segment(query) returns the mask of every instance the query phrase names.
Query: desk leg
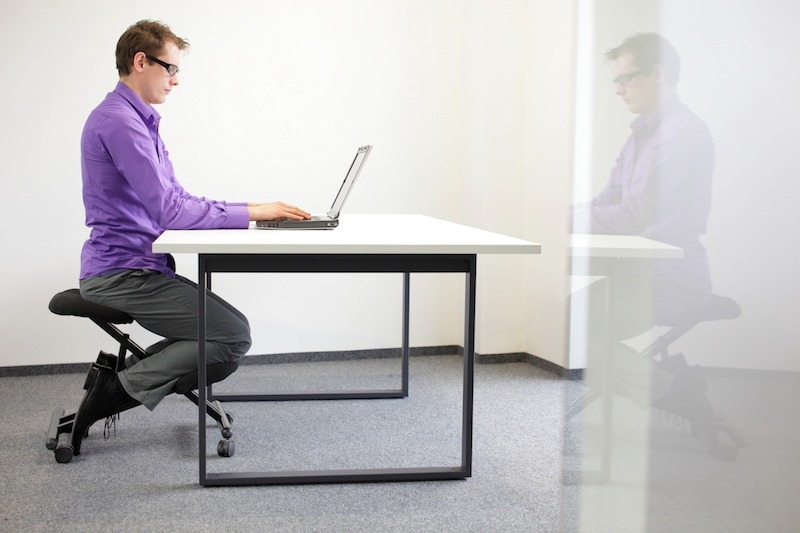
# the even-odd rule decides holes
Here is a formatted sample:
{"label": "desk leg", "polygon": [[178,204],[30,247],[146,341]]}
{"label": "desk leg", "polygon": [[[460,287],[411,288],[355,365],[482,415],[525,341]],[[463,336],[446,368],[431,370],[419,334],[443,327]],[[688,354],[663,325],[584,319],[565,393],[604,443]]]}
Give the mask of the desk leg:
{"label": "desk leg", "polygon": [[466,279],[465,310],[465,331],[463,356],[464,360],[462,423],[462,470],[466,478],[471,476],[472,454],[474,370],[474,357],[476,281],[476,256],[471,256],[470,271],[465,274]]}
{"label": "desk leg", "polygon": [[409,391],[409,379],[410,337],[409,333],[410,327],[410,272],[403,272],[403,298],[402,353],[402,379],[401,388],[403,397],[408,397]]}
{"label": "desk leg", "polygon": [[[615,354],[616,338],[614,318],[618,312],[613,298],[618,294],[616,285],[619,275],[619,258],[611,259],[605,271],[607,275],[603,284],[604,313],[600,329],[605,332],[605,337],[601,356],[595,357],[594,366],[589,368],[589,374],[596,376],[591,378],[590,386],[595,386],[595,390],[586,395],[582,401],[581,409],[596,399],[600,398],[600,427],[601,435],[597,442],[598,454],[600,460],[599,469],[581,469],[581,483],[588,485],[606,484],[611,479],[614,415],[613,411],[616,382],[615,371]],[[591,318],[596,321],[596,316]]]}
{"label": "desk leg", "polygon": [[[199,415],[198,428],[200,484],[204,486],[218,486],[276,484],[331,483],[350,482],[403,481],[461,479],[471,476],[472,456],[475,314],[476,288],[476,255],[468,258],[469,267],[466,272],[465,303],[465,327],[463,365],[462,438],[462,458],[460,467],[434,467],[314,471],[215,473],[207,474],[206,456],[205,403],[207,396],[207,387],[199,387]],[[200,383],[206,383],[206,353],[205,349],[206,327],[206,276],[207,262],[201,253],[198,257],[198,303],[198,370]],[[409,273],[404,272],[404,351],[404,384],[407,379],[408,350]]]}
{"label": "desk leg", "polygon": [[199,461],[199,476],[201,485],[206,485],[206,414],[205,409],[207,397],[206,354],[206,268],[204,255],[200,254],[198,258],[198,401],[199,419],[198,423]]}
{"label": "desk leg", "polygon": [[615,328],[614,319],[616,309],[612,298],[616,295],[614,283],[618,274],[617,269],[618,260],[614,260],[611,276],[605,280],[605,317],[604,324],[607,335],[605,342],[605,356],[603,360],[602,377],[601,419],[602,429],[602,455],[600,471],[586,477],[586,483],[603,484],[610,480],[611,470],[612,439],[613,433],[613,409],[615,382],[614,369]]}

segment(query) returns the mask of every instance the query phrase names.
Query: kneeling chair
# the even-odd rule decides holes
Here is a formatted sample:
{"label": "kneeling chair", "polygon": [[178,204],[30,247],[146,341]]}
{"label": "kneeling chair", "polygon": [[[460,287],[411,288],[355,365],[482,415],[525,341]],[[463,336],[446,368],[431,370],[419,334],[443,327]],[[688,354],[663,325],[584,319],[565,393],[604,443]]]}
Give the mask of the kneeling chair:
{"label": "kneeling chair", "polygon": [[[105,306],[89,302],[82,298],[78,289],[70,289],[55,295],[51,300],[49,306],[50,311],[58,315],[86,317],[90,319],[120,344],[118,355],[114,356],[101,351],[96,363],[91,365],[84,388],[87,389],[100,367],[111,367],[117,372],[124,370],[126,353],[130,352],[135,358],[144,359],[150,355],[115,325],[129,324],[135,321],[128,314]],[[88,428],[85,435],[74,435],[72,429],[76,413],[65,415],[64,409],[56,408],[53,413],[46,440],[46,447],[54,452],[56,461],[60,463],[69,463],[75,455],[80,455],[81,441],[88,435]],[[235,449],[231,429],[232,416],[224,411],[222,404],[218,401],[210,401],[206,402],[206,412],[219,426],[223,439],[219,442],[217,450],[220,456],[229,457],[233,455]],[[183,394],[197,405],[199,404],[198,385],[198,372],[195,371],[180,378],[173,389],[175,393]],[[238,363],[214,363],[207,366],[207,380],[209,384],[223,380],[238,368]]]}
{"label": "kneeling chair", "polygon": [[[682,354],[670,354],[670,346],[689,331],[702,322],[734,319],[740,317],[741,309],[737,302],[730,298],[712,294],[703,304],[666,319],[658,326],[666,326],[670,328],[636,356],[649,360],[675,376],[674,396],[681,399],[665,408],[654,403],[654,407],[677,415],[689,421],[693,434],[704,437],[708,451],[726,460],[732,460],[736,458],[739,449],[745,446],[745,438],[720,409],[710,404],[705,394],[707,387],[704,379],[696,366],[690,367]],[[566,416],[570,420],[588,405],[602,396],[604,391],[592,390],[568,408]],[[724,434],[731,440],[730,444],[721,442],[719,437]]]}

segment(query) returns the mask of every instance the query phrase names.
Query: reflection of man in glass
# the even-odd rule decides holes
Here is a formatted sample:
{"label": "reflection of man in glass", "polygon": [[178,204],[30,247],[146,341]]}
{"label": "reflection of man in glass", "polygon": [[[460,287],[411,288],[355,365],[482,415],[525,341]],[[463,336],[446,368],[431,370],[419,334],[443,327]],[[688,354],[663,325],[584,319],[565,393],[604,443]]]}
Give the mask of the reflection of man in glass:
{"label": "reflection of man in glass", "polygon": [[705,232],[711,201],[711,180],[714,164],[714,149],[710,134],[704,123],[681,102],[676,93],[680,69],[680,58],[670,43],[657,34],[636,34],[605,54],[613,69],[616,91],[631,112],[639,115],[631,124],[632,132],[622,149],[605,188],[589,203],[574,206],[574,229],[579,232],[639,235],[683,248],[685,259],[642,262],[630,265],[619,281],[617,297],[626,300],[618,309],[620,314],[615,322],[617,338],[625,338],[643,331],[655,324],[664,324],[687,309],[703,304],[711,291],[707,257],[699,236]]}
{"label": "reflection of man in glass", "polygon": [[[658,34],[635,34],[605,54],[612,67],[616,91],[631,112],[638,115],[631,125],[631,132],[602,191],[590,202],[573,206],[575,232],[638,235],[673,245],[683,250],[683,259],[628,260],[619,262],[613,281],[611,331],[614,341],[620,341],[646,332],[656,325],[675,326],[683,318],[698,312],[710,302],[711,286],[707,257],[699,236],[705,233],[711,202],[711,182],[715,158],[713,142],[705,124],[681,102],[676,93],[681,61],[673,46]],[[615,389],[643,406],[651,405],[684,417],[715,434],[715,416],[704,394],[699,376],[679,357],[667,357],[656,364],[635,354],[623,344],[617,343],[614,352]]]}

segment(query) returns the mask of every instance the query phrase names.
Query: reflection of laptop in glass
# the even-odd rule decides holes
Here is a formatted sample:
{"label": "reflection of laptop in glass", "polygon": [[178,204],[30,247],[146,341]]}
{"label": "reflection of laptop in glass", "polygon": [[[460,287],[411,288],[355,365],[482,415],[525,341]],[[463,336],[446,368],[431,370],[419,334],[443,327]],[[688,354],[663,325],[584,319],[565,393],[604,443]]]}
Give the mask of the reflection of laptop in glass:
{"label": "reflection of laptop in glass", "polygon": [[294,220],[286,219],[270,221],[258,221],[255,227],[263,229],[332,229],[338,226],[339,222],[338,218],[344,205],[365,161],[373,146],[368,145],[359,148],[356,155],[335,199],[327,215],[314,216],[306,220]]}

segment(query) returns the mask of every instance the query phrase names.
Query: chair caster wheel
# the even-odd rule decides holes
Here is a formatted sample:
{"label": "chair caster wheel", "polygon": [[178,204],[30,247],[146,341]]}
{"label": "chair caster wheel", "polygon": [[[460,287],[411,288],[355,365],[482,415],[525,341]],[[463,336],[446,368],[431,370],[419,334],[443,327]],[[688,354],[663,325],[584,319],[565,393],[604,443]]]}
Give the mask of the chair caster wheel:
{"label": "chair caster wheel", "polygon": [[226,417],[227,417],[229,423],[231,423],[233,422],[233,418],[232,414],[228,413],[226,413]]}
{"label": "chair caster wheel", "polygon": [[235,445],[233,441],[221,440],[218,444],[217,451],[218,455],[222,457],[233,457],[235,450]]}
{"label": "chair caster wheel", "polygon": [[74,454],[74,448],[70,445],[59,445],[54,451],[55,458],[57,463],[64,464],[69,463],[72,461]]}
{"label": "chair caster wheel", "polygon": [[74,452],[74,448],[71,443],[71,433],[63,433],[58,436],[57,440],[57,444],[53,451],[57,462],[62,464],[71,462],[75,454]]}

